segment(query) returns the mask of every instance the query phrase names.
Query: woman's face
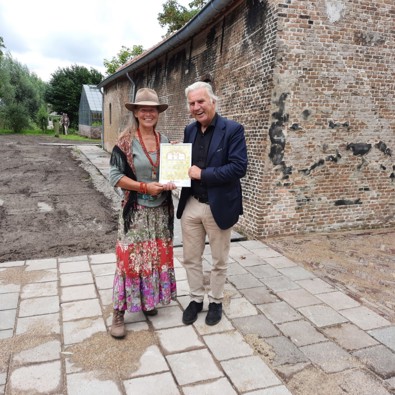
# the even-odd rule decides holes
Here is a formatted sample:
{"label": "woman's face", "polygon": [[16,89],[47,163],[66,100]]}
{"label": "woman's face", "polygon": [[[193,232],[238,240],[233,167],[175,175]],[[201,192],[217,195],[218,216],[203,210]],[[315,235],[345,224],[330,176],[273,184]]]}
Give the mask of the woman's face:
{"label": "woman's face", "polygon": [[134,115],[137,119],[140,126],[140,127],[149,128],[154,128],[158,121],[159,113],[157,108],[156,107],[148,106],[142,106],[138,108],[134,111]]}

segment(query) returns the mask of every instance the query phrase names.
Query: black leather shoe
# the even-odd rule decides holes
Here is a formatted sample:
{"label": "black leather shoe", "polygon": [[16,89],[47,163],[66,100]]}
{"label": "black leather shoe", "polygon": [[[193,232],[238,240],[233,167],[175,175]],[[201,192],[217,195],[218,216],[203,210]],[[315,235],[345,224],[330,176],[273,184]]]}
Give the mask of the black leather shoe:
{"label": "black leather shoe", "polygon": [[155,308],[154,309],[146,311],[143,310],[144,315],[147,316],[154,316],[158,314],[158,310]]}
{"label": "black leather shoe", "polygon": [[222,316],[222,303],[209,303],[209,310],[205,320],[206,324],[211,326],[216,324],[221,320]]}
{"label": "black leather shoe", "polygon": [[188,306],[183,313],[183,315],[182,320],[184,324],[189,325],[193,323],[197,320],[197,317],[198,313],[202,311],[203,306],[203,302],[199,303],[195,301],[191,301]]}

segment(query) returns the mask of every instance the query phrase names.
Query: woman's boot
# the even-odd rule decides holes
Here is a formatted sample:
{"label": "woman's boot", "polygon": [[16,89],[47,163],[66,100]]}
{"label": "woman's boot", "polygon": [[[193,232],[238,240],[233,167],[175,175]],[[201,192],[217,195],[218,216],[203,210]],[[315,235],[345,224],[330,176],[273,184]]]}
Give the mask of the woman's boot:
{"label": "woman's boot", "polygon": [[125,337],[126,333],[126,331],[124,321],[124,317],[125,311],[122,311],[114,309],[113,312],[113,317],[110,332],[111,335],[116,338],[121,338]]}

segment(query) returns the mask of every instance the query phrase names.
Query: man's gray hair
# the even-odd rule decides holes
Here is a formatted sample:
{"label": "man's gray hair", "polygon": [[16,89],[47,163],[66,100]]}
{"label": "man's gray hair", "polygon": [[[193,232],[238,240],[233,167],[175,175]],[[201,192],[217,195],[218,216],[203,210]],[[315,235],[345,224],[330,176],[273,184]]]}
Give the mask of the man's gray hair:
{"label": "man's gray hair", "polygon": [[218,97],[214,94],[212,87],[209,83],[201,81],[198,81],[188,86],[185,90],[185,95],[187,99],[189,93],[196,90],[201,89],[205,89],[210,98],[212,103],[218,101]]}

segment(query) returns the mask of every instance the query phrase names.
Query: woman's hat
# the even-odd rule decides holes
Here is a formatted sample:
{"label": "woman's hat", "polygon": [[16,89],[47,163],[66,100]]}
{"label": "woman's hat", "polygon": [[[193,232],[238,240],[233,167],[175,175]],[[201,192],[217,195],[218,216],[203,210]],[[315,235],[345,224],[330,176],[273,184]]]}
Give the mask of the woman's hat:
{"label": "woman's hat", "polygon": [[134,103],[125,103],[125,106],[128,110],[133,111],[139,106],[153,106],[157,107],[159,113],[163,112],[168,108],[168,104],[163,104],[159,103],[159,99],[157,93],[153,89],[147,88],[142,88],[137,91]]}

